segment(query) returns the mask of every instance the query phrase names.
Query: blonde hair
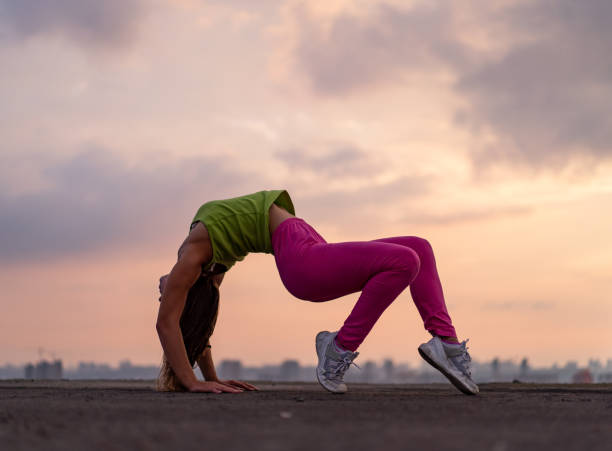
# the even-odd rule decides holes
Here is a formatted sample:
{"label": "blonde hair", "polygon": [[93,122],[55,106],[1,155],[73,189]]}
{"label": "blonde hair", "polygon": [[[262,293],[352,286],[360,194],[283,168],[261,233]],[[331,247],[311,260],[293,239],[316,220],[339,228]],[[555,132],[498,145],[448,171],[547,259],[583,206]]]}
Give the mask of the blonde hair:
{"label": "blonde hair", "polygon": [[174,372],[165,355],[163,355],[162,362],[159,374],[157,380],[156,389],[159,391],[168,391],[172,392],[187,391]]}

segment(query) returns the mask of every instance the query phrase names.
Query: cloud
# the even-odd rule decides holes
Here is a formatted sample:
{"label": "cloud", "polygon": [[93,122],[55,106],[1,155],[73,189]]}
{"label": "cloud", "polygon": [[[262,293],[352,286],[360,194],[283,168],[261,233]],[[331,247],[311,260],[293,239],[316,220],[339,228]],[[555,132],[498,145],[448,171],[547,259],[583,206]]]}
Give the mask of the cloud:
{"label": "cloud", "polygon": [[335,17],[329,29],[302,7],[298,12],[299,36],[294,50],[298,69],[306,73],[314,89],[321,94],[336,95],[349,93],[365,86],[398,78],[404,69],[420,70],[431,69],[439,60],[463,67],[469,55],[464,47],[453,38],[452,15],[451,10],[422,3],[407,9],[383,3],[372,8],[366,18],[349,12],[344,12]]}
{"label": "cloud", "polygon": [[288,149],[281,151],[275,153],[275,157],[286,165],[291,171],[302,171],[306,170],[324,174],[328,176],[357,176],[373,172],[379,166],[375,160],[371,155],[362,150],[352,146],[345,146],[334,149],[332,152],[322,156],[318,156],[299,148]]}
{"label": "cloud", "polygon": [[482,306],[484,310],[506,311],[517,310],[530,310],[535,311],[555,309],[557,306],[557,302],[547,301],[542,301],[538,300],[534,301],[530,300],[509,300],[511,301],[491,302],[483,303]]}
{"label": "cloud", "polygon": [[349,144],[335,148],[323,154],[315,154],[299,148],[287,149],[277,152],[273,155],[290,170],[288,179],[290,190],[296,201],[296,215],[312,222],[314,227],[323,226],[346,231],[347,236],[353,233],[369,233],[380,228],[386,220],[387,209],[392,208],[396,210],[412,200],[423,197],[431,193],[434,182],[434,176],[427,174],[396,174],[390,181],[385,173],[389,168],[389,164],[376,151],[367,152],[353,145]]}
{"label": "cloud", "polygon": [[136,33],[140,21],[146,10],[145,0],[47,0],[43,1],[35,0],[0,0],[0,25],[8,30],[13,37],[25,39],[41,35],[54,35],[63,37],[78,45],[91,48],[118,48],[123,47],[132,41]]}
{"label": "cloud", "polygon": [[612,14],[612,3],[605,0],[578,2],[571,0],[541,0],[507,10],[503,18],[509,28],[530,37],[526,43],[516,45],[506,53],[469,71],[462,73],[456,86],[470,101],[466,119],[479,126],[490,127],[500,139],[500,144],[476,154],[476,161],[484,165],[498,160],[522,162],[534,167],[562,166],[575,156],[596,160],[612,157],[612,59],[609,52],[612,47],[612,30],[608,24]]}
{"label": "cloud", "polygon": [[[217,159],[205,157],[186,159],[176,162],[162,161],[158,163],[131,165],[104,148],[89,148],[72,157],[59,159],[40,156],[36,159],[44,182],[38,190],[12,194],[3,189],[0,196],[0,261],[26,260],[57,257],[109,247],[125,246],[165,240],[167,235],[182,229],[187,232],[190,219],[200,205],[210,199],[232,197],[266,188],[258,175],[239,173],[227,167]],[[3,167],[2,172],[9,171],[10,164]]]}
{"label": "cloud", "polygon": [[222,5],[234,8],[243,9],[254,9],[258,10],[264,7],[270,7],[279,6],[283,4],[283,0],[257,0],[257,2],[253,2],[252,0],[201,0],[206,5]]}
{"label": "cloud", "polygon": [[434,181],[433,176],[423,175],[405,175],[391,181],[380,183],[370,183],[357,189],[349,190],[328,190],[322,189],[315,194],[301,196],[299,200],[299,215],[332,225],[354,228],[358,226],[362,229],[379,228],[386,221],[383,209],[391,206],[395,209],[402,208],[409,201],[426,196],[431,192]]}
{"label": "cloud", "polygon": [[[295,9],[298,32],[293,52],[296,70],[305,76],[317,94],[327,96],[345,96],[389,82],[401,82],[410,74],[443,72],[452,75],[450,87],[463,97],[466,107],[454,113],[458,126],[468,128],[487,145],[473,149],[472,158],[478,169],[495,163],[557,169],[578,158],[585,162],[597,163],[612,156],[612,61],[609,50],[612,46],[612,28],[608,25],[612,12],[612,3],[608,1],[542,0],[525,1],[508,8],[508,2],[493,2],[488,6],[480,2],[454,2],[439,0],[401,7],[380,1],[363,15],[344,11],[336,15],[329,24],[316,18],[304,8]],[[476,32],[487,38],[487,46],[473,38]]]}
{"label": "cloud", "polygon": [[507,206],[505,207],[490,207],[486,208],[470,209],[440,214],[414,211],[404,217],[403,220],[412,224],[442,225],[446,226],[452,224],[465,223],[502,218],[510,216],[527,215],[533,213],[533,208],[525,206]]}
{"label": "cloud", "polygon": [[433,175],[416,173],[399,175],[396,170],[393,178],[389,179],[388,170],[391,164],[375,151],[365,151],[352,144],[337,147],[323,154],[315,154],[299,148],[282,150],[273,155],[291,170],[287,179],[296,202],[296,215],[312,222],[313,227],[324,226],[346,231],[343,237],[347,234],[368,233],[380,229],[387,219],[387,215],[391,209],[396,212],[415,199],[424,197],[431,193],[435,180]]}
{"label": "cloud", "polygon": [[269,186],[269,177],[258,169],[251,172],[238,171],[228,160],[204,156],[178,160],[152,154],[131,165],[116,152],[102,147],[88,146],[75,155],[64,157],[22,153],[8,156],[0,172],[0,263],[60,258],[65,256],[109,249],[149,246],[155,243],[167,243],[170,237],[187,233],[189,221],[199,206],[207,200],[229,198],[265,189],[288,188],[295,203],[298,216],[315,220],[315,224],[323,223],[356,231],[356,226],[365,231],[370,227],[380,227],[384,220],[383,208],[400,204],[431,192],[432,176],[407,175],[385,182],[371,181],[357,189],[337,190],[326,185],[325,180],[346,178],[348,171],[366,171],[369,160],[363,151],[347,146],[320,157],[310,157],[302,152],[280,154],[287,164],[322,174],[321,183],[315,194],[308,188],[297,186],[290,174],[286,181]]}

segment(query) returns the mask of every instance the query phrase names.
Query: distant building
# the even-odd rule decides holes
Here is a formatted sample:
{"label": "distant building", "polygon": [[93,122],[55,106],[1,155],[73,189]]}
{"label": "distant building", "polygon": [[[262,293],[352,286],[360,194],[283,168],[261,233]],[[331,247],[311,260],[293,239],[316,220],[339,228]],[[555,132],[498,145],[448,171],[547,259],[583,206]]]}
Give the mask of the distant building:
{"label": "distant building", "polygon": [[[612,359],[608,360],[605,365],[594,359],[589,360],[588,365],[581,367],[574,360],[561,365],[555,364],[548,368],[532,367],[526,357],[518,362],[511,360],[503,360],[497,357],[490,361],[484,362],[472,361],[472,375],[476,383],[521,381],[531,383],[612,383]],[[20,366],[7,364],[0,367],[0,379],[15,379],[23,377],[27,379],[154,379],[159,375],[159,365],[136,365],[127,360],[120,361],[117,367],[91,362],[79,362],[75,368],[63,368],[61,360],[41,361]],[[348,368],[344,380],[349,383],[448,383],[443,375],[425,362],[420,360],[420,366],[412,368],[409,364],[396,364],[389,358],[378,364],[373,361],[361,362]],[[218,376],[225,379],[240,379],[256,381],[316,382],[316,367],[311,365],[303,366],[296,360],[288,359],[279,364],[268,364],[260,366],[243,366],[240,360],[222,360],[217,367]]]}
{"label": "distant building", "polygon": [[564,366],[560,368],[559,373],[559,382],[564,383],[571,383],[574,375],[578,369],[578,363],[574,361],[568,361]]}
{"label": "distant building", "polygon": [[408,383],[413,382],[416,378],[416,371],[407,364],[398,364],[394,369],[394,382],[399,383]]}
{"label": "distant building", "polygon": [[74,378],[81,379],[111,379],[113,375],[113,369],[107,364],[97,364],[93,362],[79,362],[77,367],[74,371],[72,375]]}
{"label": "distant building", "polygon": [[499,358],[496,357],[492,360],[491,365],[491,381],[494,382],[499,380],[500,378],[500,362]]}
{"label": "distant building", "polygon": [[222,378],[227,379],[242,379],[242,364],[240,360],[222,360],[219,367],[219,372]]}
{"label": "distant building", "polygon": [[61,379],[63,375],[63,366],[61,360],[56,360],[52,362],[46,360],[42,360],[34,364],[29,363],[24,368],[24,376],[26,379],[53,380]]}
{"label": "distant building", "polygon": [[360,378],[361,382],[370,383],[374,382],[376,379],[376,364],[372,361],[366,361],[363,367],[363,371]]}
{"label": "distant building", "polygon": [[525,358],[521,361],[520,366],[519,376],[521,379],[525,379],[530,371],[530,367],[527,358]]}
{"label": "distant building", "polygon": [[19,379],[23,378],[25,368],[23,366],[8,364],[0,367],[0,379]]}
{"label": "distant building", "polygon": [[119,366],[115,372],[120,378],[125,379],[141,379],[156,378],[159,372],[159,368],[156,366],[148,366],[134,365],[128,360],[124,360],[119,363]]}
{"label": "distant building", "polygon": [[35,368],[33,364],[29,363],[24,367],[24,375],[25,379],[34,379],[34,374]]}
{"label": "distant building", "polygon": [[559,383],[559,375],[558,371],[554,371],[550,369],[533,369],[528,373],[520,380],[524,382],[537,383]]}
{"label": "distant building", "polygon": [[390,359],[385,359],[383,363],[383,367],[384,379],[387,382],[393,382],[395,378],[395,367],[394,362]]}
{"label": "distant building", "polygon": [[601,383],[612,383],[612,372],[608,372],[610,373],[600,373],[597,377],[596,382]]}
{"label": "distant building", "polygon": [[574,383],[591,383],[593,382],[593,378],[591,373],[589,369],[581,369],[575,373],[572,379],[573,384]]}
{"label": "distant building", "polygon": [[300,366],[297,360],[285,360],[280,367],[280,380],[285,381],[298,381],[300,378]]}

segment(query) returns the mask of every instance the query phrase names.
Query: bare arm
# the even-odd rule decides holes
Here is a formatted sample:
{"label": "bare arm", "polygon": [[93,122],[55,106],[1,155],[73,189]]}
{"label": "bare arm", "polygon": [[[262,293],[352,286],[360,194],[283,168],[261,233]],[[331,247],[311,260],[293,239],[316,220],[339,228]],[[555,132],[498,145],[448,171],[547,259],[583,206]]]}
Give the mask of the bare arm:
{"label": "bare arm", "polygon": [[205,380],[210,381],[218,381],[218,376],[217,376],[212,356],[211,348],[206,348],[202,355],[198,358],[197,362],[203,376]]}
{"label": "bare arm", "polygon": [[159,337],[166,357],[180,382],[189,390],[197,380],[189,363],[179,324],[181,314],[184,308],[188,291],[200,275],[200,256],[197,248],[186,247],[181,259],[176,263],[167,277],[161,299],[156,326]]}
{"label": "bare arm", "polygon": [[198,239],[197,233],[187,239],[182,248],[181,256],[165,280],[161,297],[156,326],[162,347],[170,365],[180,382],[190,391],[240,392],[241,390],[213,382],[204,382],[198,381],[189,362],[180,328],[180,318],[184,308],[188,292],[201,273],[201,265],[210,258],[211,252],[209,243],[205,240]]}

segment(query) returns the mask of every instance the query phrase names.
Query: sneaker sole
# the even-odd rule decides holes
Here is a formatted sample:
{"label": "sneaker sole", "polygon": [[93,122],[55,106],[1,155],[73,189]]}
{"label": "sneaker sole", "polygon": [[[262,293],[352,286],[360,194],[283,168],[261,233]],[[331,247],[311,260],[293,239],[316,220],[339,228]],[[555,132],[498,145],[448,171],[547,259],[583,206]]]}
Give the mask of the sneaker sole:
{"label": "sneaker sole", "polygon": [[[337,394],[343,394],[346,392],[344,391],[335,391],[329,388],[323,383],[321,381],[319,374],[319,368],[317,364],[317,366],[316,373],[317,379],[320,385],[326,390],[332,393]],[[315,348],[318,358],[319,362],[323,359],[319,353],[319,346],[318,348],[319,336],[323,333],[321,332],[317,334],[315,341]],[[323,352],[325,352],[324,349]]]}
{"label": "sneaker sole", "polygon": [[451,373],[447,372],[444,368],[439,365],[432,359],[419,347],[418,351],[421,357],[428,363],[443,374],[453,385],[463,393],[467,395],[477,395],[473,392],[468,388],[458,379]]}

